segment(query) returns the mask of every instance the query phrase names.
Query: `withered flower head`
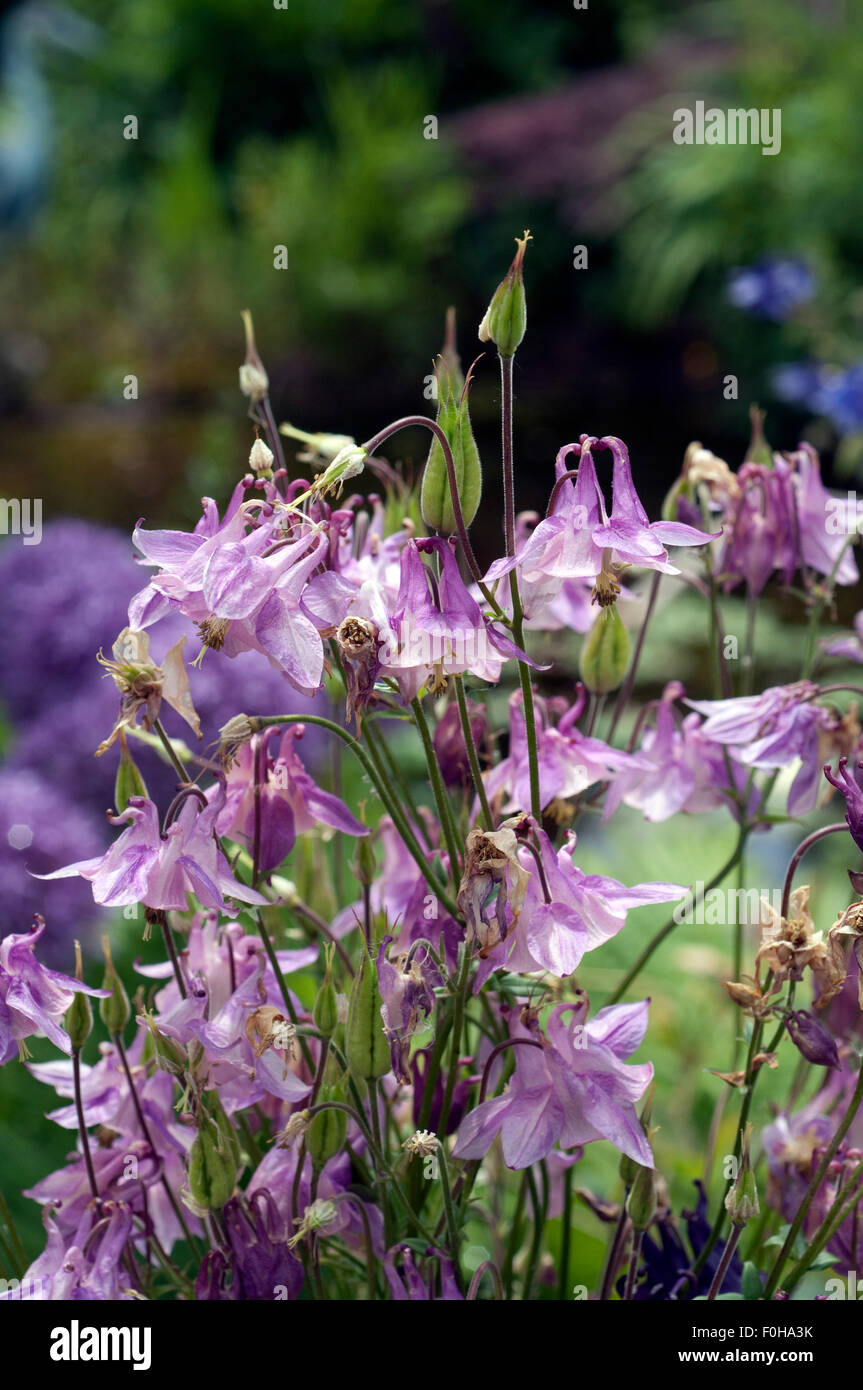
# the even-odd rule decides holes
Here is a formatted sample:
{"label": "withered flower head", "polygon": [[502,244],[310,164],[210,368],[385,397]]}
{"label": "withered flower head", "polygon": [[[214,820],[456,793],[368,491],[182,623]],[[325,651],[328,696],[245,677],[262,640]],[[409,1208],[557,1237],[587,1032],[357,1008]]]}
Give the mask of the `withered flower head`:
{"label": "withered flower head", "polygon": [[185,637],[181,638],[168,652],[160,667],[150,657],[148,632],[127,628],[120,632],[112,647],[113,660],[105,658],[100,650],[96,658],[111,675],[121,696],[120,715],[109,737],[99,745],[95,756],[100,756],[111,747],[122,732],[136,724],[140,714],[145,729],[150,730],[158,717],[163,699],[178,712],[194,731],[197,737],[201,737],[200,721],[193,704],[188,677],[182,657]]}

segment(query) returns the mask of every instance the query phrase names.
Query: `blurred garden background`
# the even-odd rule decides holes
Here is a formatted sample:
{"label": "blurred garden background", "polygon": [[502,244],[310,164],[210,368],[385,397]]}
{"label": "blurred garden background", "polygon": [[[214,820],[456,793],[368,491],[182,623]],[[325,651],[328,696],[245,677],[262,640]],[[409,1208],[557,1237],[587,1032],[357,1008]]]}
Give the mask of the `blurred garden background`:
{"label": "blurred garden background", "polygon": [[[0,602],[5,640],[0,670],[0,934],[26,930],[37,907],[48,918],[58,965],[70,967],[72,936],[98,924],[84,883],[36,884],[26,875],[100,851],[115,772],[91,757],[110,727],[116,695],[94,660],[124,624],[127,599],[144,580],[132,561],[131,526],[194,526],[203,494],[224,500],[245,468],[252,433],[236,378],[244,352],[240,310],[251,309],[277,420],[365,439],[397,416],[429,408],[423,389],[453,304],[464,364],[480,352],[475,329],[524,227],[532,230],[526,273],[530,325],[516,364],[518,508],[545,508],[556,449],[584,432],[620,435],[630,447],[638,491],[655,516],[693,438],[736,466],[745,458],[752,401],[766,409],[769,443],[784,450],[810,439],[833,486],[855,488],[863,471],[863,125],[854,118],[863,86],[863,16],[856,0],[715,0],[707,5],[635,0],[516,4],[516,0],[294,0],[282,10],[266,0],[83,0],[57,5],[25,0],[0,15],[0,497],[43,499],[43,543],[0,536]],[[650,1035],[660,1076],[682,1068],[659,1150],[686,1201],[717,1091],[701,1067],[725,1065],[734,1021],[716,998],[727,941],[694,927],[656,955],[645,983],[660,1002]],[[693,819],[685,850],[626,811],[611,836],[587,838],[581,864],[626,878],[708,879],[727,854],[712,817]],[[38,1245],[38,1209],[16,1191],[60,1160],[70,1140],[42,1119],[42,1089],[18,1067],[7,1069],[0,1100],[1,1180],[27,1238]],[[700,99],[716,106],[782,110],[782,152],[765,157],[759,147],[683,147],[672,142],[673,112]],[[688,601],[659,612],[640,685],[655,694],[673,668],[693,695],[708,694],[705,615]],[[206,661],[193,688],[209,737],[231,713],[274,700],[283,683],[252,665]],[[773,684],[797,676],[792,609],[769,588],[761,600],[759,647]],[[499,386],[491,354],[478,364],[471,413],[488,480],[497,477]],[[792,842],[782,830],[751,864],[751,882],[773,882]],[[608,971],[634,954],[625,934],[583,978],[600,1003]],[[474,542],[482,563],[498,552],[491,481]],[[425,459],[424,437],[405,434],[383,452],[410,467]],[[861,599],[847,591],[831,626],[847,626]],[[710,1053],[703,1010],[716,1010],[721,1043]],[[728,600],[726,630],[742,632],[741,599]],[[649,910],[636,917],[642,932],[663,920]],[[274,268],[274,248],[287,248],[287,269]],[[587,1240],[603,1235],[585,1208]],[[125,960],[143,949],[129,931]]]}

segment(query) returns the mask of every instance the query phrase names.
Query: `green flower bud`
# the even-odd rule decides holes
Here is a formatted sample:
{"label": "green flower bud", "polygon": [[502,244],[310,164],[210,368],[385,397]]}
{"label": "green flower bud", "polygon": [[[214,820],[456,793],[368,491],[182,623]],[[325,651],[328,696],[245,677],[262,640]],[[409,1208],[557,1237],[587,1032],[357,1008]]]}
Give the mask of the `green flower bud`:
{"label": "green flower bud", "polygon": [[[70,1039],[73,1053],[79,1053],[89,1037],[93,1023],[92,1010],[88,996],[82,993],[76,993],[73,1000],[65,1014],[63,1026]],[[80,943],[76,940],[74,944],[76,961],[75,978],[83,983],[82,959]]]}
{"label": "green flower bud", "polygon": [[319,989],[313,1008],[313,1020],[316,1028],[327,1039],[332,1038],[338,1026],[338,1002],[332,978],[332,965],[335,946],[327,946],[325,950],[326,970],[324,980]]}
{"label": "green flower bud", "polygon": [[494,295],[479,328],[479,337],[482,342],[492,341],[503,358],[513,356],[524,336],[526,328],[526,303],[523,279],[523,263],[527,242],[532,237],[526,230],[522,238],[516,238],[518,249],[509,270]]}
{"label": "green flower bud", "polygon": [[751,1219],[759,1214],[760,1208],[755,1176],[750,1164],[750,1146],[752,1126],[748,1122],[743,1139],[740,1164],[735,1180],[725,1199],[725,1207],[734,1225],[743,1226]]}
{"label": "green flower bud", "polygon": [[632,1224],[637,1231],[644,1231],[650,1226],[655,1214],[657,1205],[654,1170],[639,1165],[627,1202],[626,1210]]}
{"label": "green flower bud", "polygon": [[113,963],[108,936],[104,936],[102,940],[103,949],[106,960],[106,969],[102,987],[111,991],[110,995],[100,1001],[100,1016],[106,1028],[111,1036],[122,1034],[129,1020],[131,1011],[127,993]]}
{"label": "green flower bud", "polygon": [[616,689],[620,684],[628,667],[630,652],[630,643],[627,631],[618,613],[615,603],[601,610],[585,640],[581,655],[580,669],[582,681],[589,691],[596,694],[605,694]]}
{"label": "green flower bud", "polygon": [[759,409],[756,403],[750,407],[749,415],[751,424],[751,437],[746,453],[746,461],[771,466],[773,462],[773,452],[765,437],[763,429],[763,423],[766,417],[766,412]]}
{"label": "green flower bud", "polygon": [[362,836],[357,839],[354,859],[351,866],[355,877],[359,883],[365,886],[371,886],[374,882],[377,872],[376,854],[372,836]]}
{"label": "green flower bud", "polygon": [[[621,1154],[618,1171],[627,1191],[632,1188],[641,1165],[625,1154]],[[649,1141],[650,1135],[650,1123],[654,1085],[650,1085],[640,1117],[641,1126]]]}
{"label": "green flower bud", "polygon": [[[468,402],[471,372],[459,388],[459,378],[453,376],[446,358],[443,354],[437,363],[435,373],[438,385],[438,407],[436,421],[446,436],[452,453],[459,503],[465,526],[469,526],[477,513],[482,489],[481,464],[470,421]],[[430,528],[448,536],[457,530],[450,486],[443,449],[438,439],[434,436],[423,476],[421,492],[421,510],[423,521]]]}
{"label": "green flower bud", "polygon": [[194,1141],[189,1155],[188,1176],[189,1193],[198,1208],[205,1210],[221,1210],[232,1195],[236,1180],[237,1166],[219,1128],[214,1121],[205,1117]]}
{"label": "green flower bud", "polygon": [[345,1042],[345,1054],[349,1068],[354,1077],[369,1080],[380,1078],[388,1073],[391,1067],[390,1048],[386,1038],[381,1012],[382,1004],[376,965],[364,949],[353,984],[349,1006]]}
{"label": "green flower bud", "polygon": [[144,780],[128,749],[125,739],[121,733],[121,757],[116,776],[114,798],[114,804],[117,815],[121,814],[128,804],[131,797],[147,797],[148,793]]}

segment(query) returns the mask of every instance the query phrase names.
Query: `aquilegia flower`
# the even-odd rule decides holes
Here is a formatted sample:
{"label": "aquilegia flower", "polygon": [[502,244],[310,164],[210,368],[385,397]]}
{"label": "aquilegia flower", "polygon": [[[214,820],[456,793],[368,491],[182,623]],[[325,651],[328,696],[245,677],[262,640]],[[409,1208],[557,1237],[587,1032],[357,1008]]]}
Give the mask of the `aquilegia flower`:
{"label": "aquilegia flower", "polygon": [[[558,1005],[552,1012],[540,1046],[515,1046],[515,1071],[505,1095],[482,1102],[463,1120],[452,1156],[464,1159],[482,1158],[498,1135],[502,1138],[504,1161],[509,1168],[525,1168],[545,1157],[557,1143],[564,1149],[607,1138],[616,1148],[644,1166],[653,1167],[653,1156],[634,1107],[653,1077],[652,1063],[626,1065],[625,1061],[639,1046],[646,1032],[649,1000],[638,1003],[606,1007],[587,1022],[587,1003]],[[513,1038],[532,1038],[530,1029],[516,1023]]]}
{"label": "aquilegia flower", "polygon": [[70,1040],[62,1025],[62,1021],[77,992],[96,997],[103,997],[110,992],[91,987],[74,978],[42,966],[35,959],[35,948],[45,929],[45,922],[38,918],[29,932],[5,937],[0,944],[0,1066],[17,1055],[27,1056],[24,1040],[32,1035],[45,1035],[64,1053],[71,1054]]}

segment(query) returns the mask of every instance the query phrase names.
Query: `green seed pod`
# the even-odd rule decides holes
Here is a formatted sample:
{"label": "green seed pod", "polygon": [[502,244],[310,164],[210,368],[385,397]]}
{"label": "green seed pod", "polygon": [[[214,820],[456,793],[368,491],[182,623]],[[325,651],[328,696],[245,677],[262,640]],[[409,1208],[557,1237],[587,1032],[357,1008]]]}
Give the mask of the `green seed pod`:
{"label": "green seed pod", "polygon": [[655,1214],[657,1205],[654,1170],[639,1165],[638,1170],[627,1201],[627,1213],[634,1228],[638,1231],[644,1231],[650,1226]]}
{"label": "green seed pod", "polygon": [[119,815],[126,808],[131,797],[148,797],[147,789],[143,778],[129,751],[124,738],[121,738],[121,757],[116,776],[114,798],[115,811]]}
{"label": "green seed pod", "polygon": [[232,1164],[235,1178],[240,1168],[242,1161],[241,1149],[239,1140],[235,1127],[225,1111],[216,1090],[212,1090],[206,1093],[204,1108],[211,1118],[218,1131],[223,1150]]}
{"label": "green seed pod", "polygon": [[[451,449],[460,508],[465,526],[469,526],[477,513],[482,489],[482,468],[470,421],[468,399],[471,377],[470,372],[459,394],[445,362],[440,358],[436,373],[438,385],[437,423],[445,434]],[[423,476],[421,492],[421,511],[423,520],[428,527],[445,535],[454,534],[456,527],[451,490],[443,450],[440,441],[434,437]]]}
{"label": "green seed pod", "polygon": [[736,1178],[730,1190],[726,1196],[724,1205],[730,1216],[732,1223],[736,1226],[743,1226],[751,1219],[759,1214],[760,1208],[755,1175],[752,1169],[750,1159],[751,1124],[747,1124],[742,1146],[741,1159]]}
{"label": "green seed pod", "polygon": [[351,993],[346,1027],[345,1054],[349,1068],[354,1077],[369,1080],[380,1078],[389,1072],[391,1065],[390,1049],[386,1037],[381,1013],[382,1001],[378,983],[377,968],[364,949],[359,968],[355,976]]}
{"label": "green seed pod", "polygon": [[[79,1053],[89,1037],[93,1023],[92,1011],[88,996],[82,993],[76,993],[64,1017],[64,1028],[70,1039],[73,1053]],[[83,982],[82,960],[80,943],[76,940],[74,944],[76,961],[75,978]]]}
{"label": "green seed pod", "polygon": [[750,407],[751,437],[746,453],[746,461],[769,466],[773,465],[773,452],[764,434],[763,425],[767,413],[759,409],[756,403]]}
{"label": "green seed pod", "polygon": [[628,667],[630,651],[629,635],[617,611],[616,603],[601,610],[585,641],[581,655],[580,670],[583,683],[589,691],[596,694],[605,694],[616,689],[620,684]]}
{"label": "green seed pod", "polygon": [[129,1020],[131,1011],[127,993],[113,963],[110,948],[109,940],[107,936],[101,939],[106,960],[106,969],[102,987],[111,991],[110,996],[102,999],[100,1005],[100,1016],[110,1035],[122,1034]]}
{"label": "green seed pod", "polygon": [[338,1025],[338,1006],[336,993],[332,978],[332,963],[335,946],[329,946],[325,948],[326,970],[325,977],[320,987],[313,1008],[313,1020],[316,1028],[326,1038],[332,1038]]}
{"label": "green seed pod", "polygon": [[[346,1138],[348,1117],[346,1112],[338,1109],[326,1109],[315,1115],[310,1122],[306,1135],[307,1150],[315,1167],[320,1168],[340,1151]],[[341,1074],[335,1059],[331,1057],[328,1062],[325,1074],[327,1079],[321,1087],[317,1102],[345,1102],[347,1093],[347,1078]]]}
{"label": "green seed pod", "polygon": [[516,238],[518,250],[507,275],[496,291],[480,325],[478,335],[481,341],[494,343],[501,357],[509,357],[513,355],[523,339],[526,329],[526,301],[523,280],[523,263],[527,242],[531,238],[529,232],[525,231],[523,238]]}
{"label": "green seed pod", "polygon": [[357,838],[355,855],[351,867],[355,877],[359,883],[365,886],[371,886],[374,882],[377,872],[377,866],[375,850],[372,836],[368,835]]}
{"label": "green seed pod", "polygon": [[208,1210],[221,1210],[232,1195],[236,1181],[237,1165],[225,1142],[221,1131],[215,1121],[205,1117],[190,1151],[188,1171],[188,1185],[190,1194],[198,1207]]}

